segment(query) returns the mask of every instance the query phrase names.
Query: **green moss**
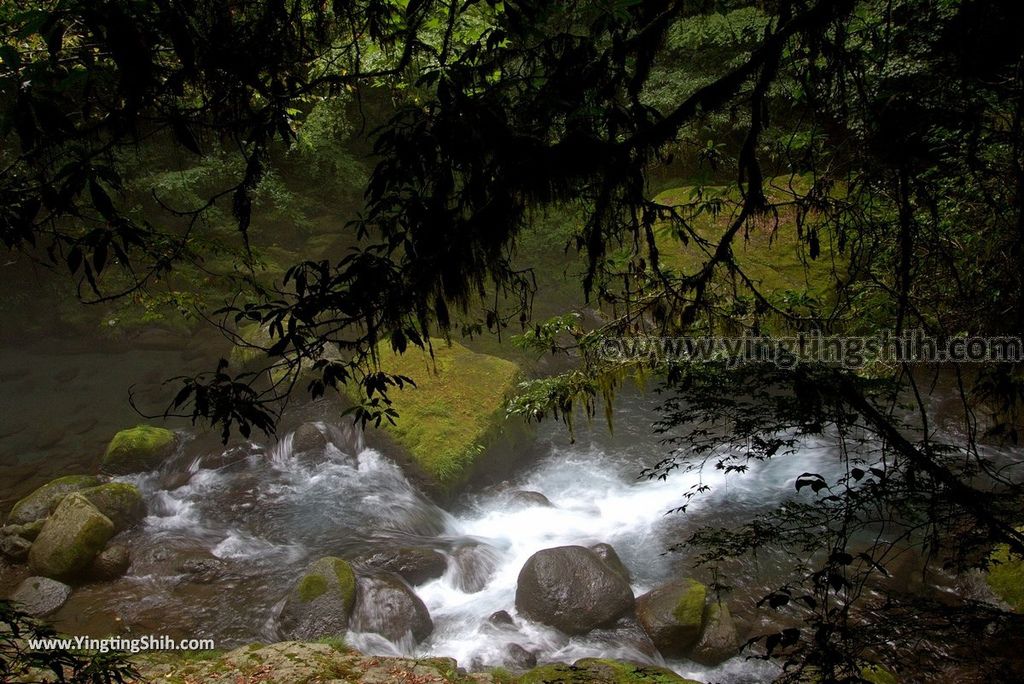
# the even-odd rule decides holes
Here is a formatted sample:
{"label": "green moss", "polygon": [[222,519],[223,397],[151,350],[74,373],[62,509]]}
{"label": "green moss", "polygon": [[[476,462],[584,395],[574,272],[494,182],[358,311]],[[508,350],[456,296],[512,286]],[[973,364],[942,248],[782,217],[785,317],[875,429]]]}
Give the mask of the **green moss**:
{"label": "green moss", "polygon": [[332,561],[334,572],[338,582],[339,589],[347,607],[350,609],[355,605],[356,579],[352,566],[345,560],[338,558],[333,558]]}
{"label": "green moss", "polygon": [[33,573],[71,583],[85,570],[114,533],[113,523],[103,515],[84,497],[77,493],[72,493],[64,499],[44,526],[29,552],[29,563]]}
{"label": "green moss", "polygon": [[122,474],[154,469],[167,457],[172,453],[176,444],[176,438],[173,432],[165,428],[144,425],[141,425],[118,432],[111,441],[102,460],[103,469],[111,473]]}
{"label": "green moss", "polygon": [[1017,555],[1010,553],[1008,545],[999,544],[990,556],[990,564],[986,580],[991,589],[1017,612],[1024,612],[1024,561]]}
{"label": "green moss", "polygon": [[687,581],[689,586],[681,595],[673,611],[673,615],[680,624],[687,625],[700,625],[703,620],[707,589],[703,584],[691,579]]}
{"label": "green moss", "polygon": [[380,351],[381,370],[413,378],[417,386],[392,391],[390,396],[399,415],[395,425],[387,425],[386,429],[397,442],[405,448],[420,467],[447,492],[468,479],[475,462],[504,422],[506,401],[513,391],[519,376],[519,367],[513,362],[485,354],[476,353],[457,343],[448,344],[440,340],[433,340],[434,359],[416,349],[397,355],[388,348]]}
{"label": "green moss", "polygon": [[100,479],[90,475],[71,475],[58,478],[38,488],[17,502],[12,508],[8,518],[8,524],[21,524],[32,523],[42,519],[51,513],[65,496],[72,492],[95,486],[100,484]]}
{"label": "green moss", "polygon": [[881,666],[876,664],[867,664],[862,667],[860,671],[861,677],[872,684],[898,684],[898,678],[888,670]]}
{"label": "green moss", "polygon": [[265,358],[264,349],[268,348],[273,342],[268,331],[257,323],[251,323],[239,327],[236,333],[240,341],[232,347],[228,358],[233,365],[243,367],[247,366]]}
{"label": "green moss", "polygon": [[701,684],[682,677],[668,669],[656,666],[627,663],[607,659],[588,658],[577,661],[573,666],[558,663],[539,666],[525,673],[518,681],[522,684],[543,684],[547,683],[572,684],[597,683],[608,684]]}
{"label": "green moss", "polygon": [[318,574],[308,574],[301,579],[298,585],[297,589],[300,599],[304,602],[309,602],[319,597],[327,591],[327,580],[322,576]]}
{"label": "green moss", "polygon": [[100,512],[111,520],[118,532],[130,527],[139,521],[144,515],[145,508],[140,490],[135,485],[121,482],[112,482],[81,490],[79,493],[91,502]]}

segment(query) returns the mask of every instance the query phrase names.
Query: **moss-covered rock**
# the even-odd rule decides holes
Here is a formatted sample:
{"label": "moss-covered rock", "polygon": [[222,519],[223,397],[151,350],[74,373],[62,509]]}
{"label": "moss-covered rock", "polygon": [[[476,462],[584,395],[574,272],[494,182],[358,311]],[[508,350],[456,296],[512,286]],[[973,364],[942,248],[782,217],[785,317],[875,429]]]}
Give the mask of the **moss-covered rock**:
{"label": "moss-covered rock", "polygon": [[173,454],[177,445],[177,438],[173,432],[165,428],[143,425],[119,431],[112,439],[103,457],[101,467],[103,471],[112,474],[124,474],[154,470],[167,458]]}
{"label": "moss-covered rock", "polygon": [[883,666],[876,664],[865,664],[860,671],[860,675],[863,679],[872,684],[898,684],[899,680],[895,675]]}
{"label": "moss-covered rock", "polygon": [[560,684],[701,684],[692,680],[686,679],[666,668],[650,665],[635,664],[605,659],[586,658],[577,661],[572,665],[557,663],[541,665],[523,674],[518,681],[522,684],[548,684],[556,682]]}
{"label": "moss-covered rock", "polygon": [[29,566],[35,574],[66,582],[74,582],[82,578],[94,560],[114,533],[114,524],[79,493],[72,493],[65,497],[47,520],[29,552]]}
{"label": "moss-covered rock", "polygon": [[660,651],[667,657],[678,657],[688,655],[702,633],[707,592],[705,585],[691,579],[682,579],[667,584],[637,598],[637,618],[643,628]]}
{"label": "moss-covered rock", "polygon": [[700,638],[690,654],[689,658],[704,665],[716,665],[736,655],[740,646],[738,634],[728,605],[717,601],[711,601],[706,608],[703,628]]}
{"label": "moss-covered rock", "polygon": [[990,563],[986,577],[986,581],[992,591],[1017,612],[1024,612],[1024,559],[1010,552],[1008,545],[1000,543],[990,556]]}
{"label": "moss-covered rock", "polygon": [[101,480],[92,475],[69,475],[54,480],[38,488],[17,502],[12,509],[7,519],[8,525],[23,525],[41,520],[50,514],[57,506],[64,497],[73,492],[99,485]]}
{"label": "moss-covered rock", "polygon": [[325,557],[314,562],[299,579],[285,601],[280,618],[280,631],[291,638],[312,639],[344,635],[356,600],[356,578],[351,565],[341,558]]}
{"label": "moss-covered rock", "polygon": [[140,490],[133,484],[118,482],[112,482],[81,490],[79,493],[91,502],[101,513],[109,518],[114,525],[116,533],[135,525],[145,516],[145,506]]}
{"label": "moss-covered rock", "polygon": [[411,377],[417,386],[391,391],[390,396],[399,415],[395,425],[386,425],[386,432],[407,451],[418,466],[444,492],[450,492],[470,478],[486,449],[498,439],[505,424],[506,401],[514,390],[521,373],[516,363],[490,355],[476,353],[457,343],[448,344],[442,340],[432,340],[434,357],[413,348],[400,355],[382,346],[379,352],[381,369],[386,372]]}
{"label": "moss-covered rock", "polygon": [[400,643],[410,637],[417,643],[427,638],[433,630],[433,621],[425,604],[399,575],[387,572],[381,572],[373,575],[357,577],[356,604],[352,619],[353,628],[359,631],[378,634],[395,643]]}

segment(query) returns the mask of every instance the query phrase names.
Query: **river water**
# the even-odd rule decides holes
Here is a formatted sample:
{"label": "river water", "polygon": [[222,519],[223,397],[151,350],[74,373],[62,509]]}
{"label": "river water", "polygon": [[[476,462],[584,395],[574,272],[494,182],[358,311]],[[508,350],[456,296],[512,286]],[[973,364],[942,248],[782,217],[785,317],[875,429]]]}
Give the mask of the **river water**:
{"label": "river water", "polygon": [[[793,483],[803,471],[835,476],[842,465],[829,441],[805,441],[795,455],[753,464],[746,474],[727,476],[716,470],[674,474],[664,481],[639,479],[640,471],[664,457],[666,448],[650,428],[655,416],[652,400],[641,393],[626,393],[617,401],[613,433],[602,424],[580,426],[573,442],[563,425],[550,421],[539,426],[522,468],[507,481],[468,492],[445,511],[422,495],[385,453],[367,447],[358,429],[332,415],[338,411],[325,402],[305,406],[291,422],[313,419],[330,442],[326,447],[298,453],[288,431],[281,439],[235,444],[226,449],[210,436],[181,429],[183,446],[161,471],[123,478],[142,488],[150,513],[142,525],[126,533],[133,559],[129,573],[118,581],[82,586],[52,619],[63,631],[93,634],[158,634],[190,638],[213,637],[223,649],[246,642],[279,640],[275,616],[283,599],[305,566],[323,555],[350,556],[375,549],[410,546],[435,548],[448,558],[448,571],[441,577],[414,588],[431,613],[436,629],[423,644],[391,643],[374,634],[349,633],[348,642],[367,653],[450,656],[466,667],[501,665],[506,644],[514,643],[537,653],[539,660],[571,662],[581,657],[599,656],[665,664],[684,675],[707,681],[752,682],[773,678],[771,665],[739,656],[711,670],[684,661],[666,663],[624,642],[587,636],[570,638],[551,629],[519,619],[515,630],[496,630],[486,619],[497,610],[513,613],[516,579],[526,559],[540,549],[569,544],[611,543],[629,570],[636,595],[681,575],[709,581],[684,553],[666,553],[667,547],[701,524],[742,522],[795,495]],[[779,572],[768,559],[742,569],[747,582],[737,596],[748,602],[771,587]],[[686,514],[666,512],[684,503],[681,495],[699,480],[711,490],[690,502]],[[512,504],[515,491],[541,492],[554,506]],[[166,373],[168,359],[145,357]]]}

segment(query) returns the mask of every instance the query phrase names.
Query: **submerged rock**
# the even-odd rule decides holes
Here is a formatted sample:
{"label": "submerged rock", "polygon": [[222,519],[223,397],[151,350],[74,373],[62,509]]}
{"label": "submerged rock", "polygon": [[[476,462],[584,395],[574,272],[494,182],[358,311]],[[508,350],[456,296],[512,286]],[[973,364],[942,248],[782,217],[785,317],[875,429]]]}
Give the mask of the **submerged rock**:
{"label": "submerged rock", "polygon": [[527,670],[536,666],[537,662],[536,654],[515,643],[510,643],[505,646],[503,660],[503,665],[508,668],[514,670]]}
{"label": "submerged rock", "polygon": [[713,600],[706,608],[703,630],[699,639],[689,656],[690,659],[702,664],[712,666],[721,663],[735,655],[739,649],[739,639],[735,625],[727,605]]}
{"label": "submerged rock", "polygon": [[286,599],[280,615],[280,630],[289,638],[307,640],[343,635],[347,628],[356,600],[356,578],[351,565],[341,558],[325,557],[313,563],[305,572]]}
{"label": "submerged rock", "polygon": [[177,446],[177,438],[173,432],[165,428],[143,425],[119,431],[109,444],[101,463],[101,468],[104,472],[112,474],[125,474],[155,470],[162,462],[173,454]]}
{"label": "submerged rock", "polygon": [[36,576],[26,578],[15,589],[9,600],[16,604],[19,609],[35,617],[45,616],[59,609],[66,601],[71,594],[72,588],[66,584],[46,577]]}
{"label": "submerged rock", "polygon": [[302,452],[321,451],[327,447],[329,441],[316,423],[303,423],[294,432],[292,438],[292,450],[297,453]]}
{"label": "submerged rock", "polygon": [[543,494],[539,492],[527,490],[515,490],[509,496],[509,507],[554,507],[550,500]]}
{"label": "submerged rock", "polygon": [[87,573],[88,579],[95,581],[108,581],[119,578],[126,573],[130,565],[130,555],[127,547],[121,544],[112,544],[107,547],[94,558]]}
{"label": "submerged rock", "polygon": [[459,547],[453,552],[452,559],[455,566],[454,577],[454,583],[457,588],[467,593],[475,593],[483,590],[493,575],[497,567],[497,556],[493,549],[481,544],[474,544]]}
{"label": "submerged rock", "polygon": [[112,482],[82,490],[78,492],[87,499],[103,514],[109,518],[114,525],[115,533],[125,530],[141,521],[146,512],[145,506],[140,490],[135,485],[121,482]]}
{"label": "submerged rock", "polygon": [[530,557],[519,574],[516,595],[516,609],[525,617],[554,627],[570,635],[583,634],[595,628],[609,624],[630,611],[634,605],[634,595],[628,583],[619,573],[611,569],[596,553],[582,546],[564,546],[540,551]]}
{"label": "submerged rock", "polygon": [[72,493],[63,499],[54,512],[47,520],[30,549],[29,556],[29,566],[35,574],[63,581],[76,581],[81,577],[114,533],[114,524],[80,493]]}
{"label": "submerged rock", "polygon": [[101,481],[96,477],[88,475],[72,475],[58,478],[38,488],[17,502],[12,509],[7,520],[8,525],[22,525],[41,520],[46,517],[54,510],[64,497],[73,492],[100,485]]}
{"label": "submerged rock", "polygon": [[488,623],[492,625],[506,627],[514,627],[515,623],[511,615],[506,610],[501,610],[493,613],[488,617]]}
{"label": "submerged rock", "polygon": [[704,585],[691,579],[682,579],[667,584],[639,597],[636,604],[636,613],[638,621],[662,654],[668,657],[686,656],[700,637],[704,620],[706,589]]}
{"label": "submerged rock", "polygon": [[433,630],[433,623],[428,610],[423,602],[399,575],[392,573],[384,572],[370,576],[357,577],[356,603],[351,626],[354,630],[378,634],[395,643],[401,642],[409,636],[416,642],[424,640]]}
{"label": "submerged rock", "polygon": [[447,560],[444,555],[435,550],[427,548],[405,547],[391,550],[379,550],[360,555],[352,559],[352,563],[357,567],[366,567],[396,573],[412,585],[418,585],[442,576],[447,568]]}

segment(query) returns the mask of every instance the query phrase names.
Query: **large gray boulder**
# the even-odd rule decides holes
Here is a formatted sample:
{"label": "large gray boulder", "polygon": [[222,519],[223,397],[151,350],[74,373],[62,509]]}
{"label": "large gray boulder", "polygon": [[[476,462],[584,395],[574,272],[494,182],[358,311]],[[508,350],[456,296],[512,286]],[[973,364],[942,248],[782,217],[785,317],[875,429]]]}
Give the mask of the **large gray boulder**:
{"label": "large gray boulder", "polygon": [[30,549],[28,559],[30,568],[34,574],[72,583],[80,579],[114,533],[114,524],[80,493],[72,493],[64,498],[46,522]]}
{"label": "large gray boulder", "polygon": [[610,624],[633,609],[634,595],[627,581],[594,552],[582,546],[564,546],[540,551],[530,557],[519,574],[516,595],[516,607],[521,614],[529,619],[549,625],[571,635],[583,634],[595,628]]}
{"label": "large gray boulder", "polygon": [[280,617],[280,629],[285,638],[299,640],[313,640],[326,637],[339,636],[345,634],[356,600],[356,578],[351,565],[341,558],[325,557],[314,562],[305,572],[286,599]]}
{"label": "large gray boulder", "polygon": [[61,582],[45,577],[35,576],[26,578],[15,589],[10,597],[10,601],[15,604],[17,608],[33,616],[40,617],[52,613],[61,607],[71,594],[72,590],[70,586]]}
{"label": "large gray boulder", "polygon": [[357,577],[356,607],[350,624],[353,630],[378,634],[395,643],[402,641],[410,635],[416,643],[427,638],[433,630],[433,623],[428,610],[423,602],[398,574],[382,572],[378,574]]}
{"label": "large gray boulder", "polygon": [[384,549],[363,554],[352,558],[352,564],[358,568],[369,568],[396,573],[412,585],[418,585],[442,576],[447,568],[447,560],[445,556],[434,549],[413,547],[400,547],[392,549]]}
{"label": "large gray boulder", "polygon": [[46,518],[57,506],[64,497],[73,492],[102,484],[99,479],[90,475],[69,475],[54,480],[38,488],[17,502],[12,509],[7,520],[7,525],[23,525]]}
{"label": "large gray boulder", "polygon": [[636,604],[636,614],[638,621],[660,652],[667,657],[682,657],[688,655],[701,636],[704,620],[707,591],[704,585],[691,579],[681,579],[662,586],[638,598]]}

